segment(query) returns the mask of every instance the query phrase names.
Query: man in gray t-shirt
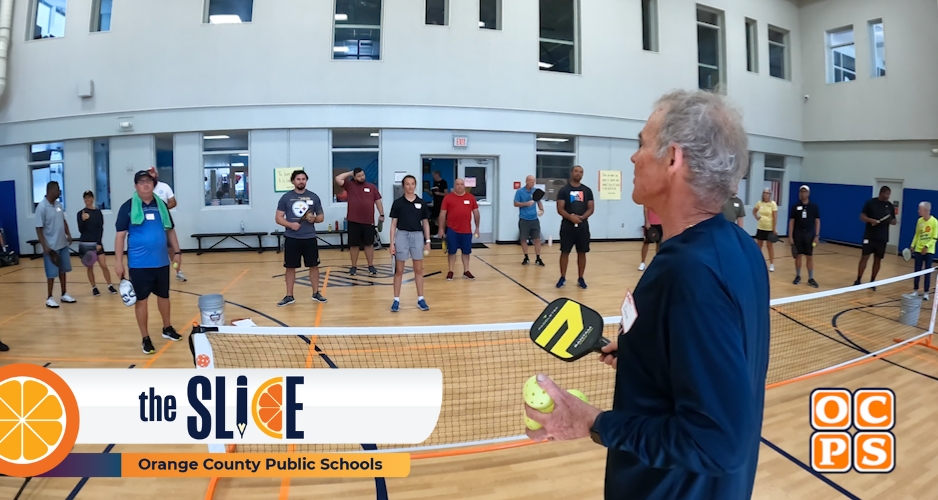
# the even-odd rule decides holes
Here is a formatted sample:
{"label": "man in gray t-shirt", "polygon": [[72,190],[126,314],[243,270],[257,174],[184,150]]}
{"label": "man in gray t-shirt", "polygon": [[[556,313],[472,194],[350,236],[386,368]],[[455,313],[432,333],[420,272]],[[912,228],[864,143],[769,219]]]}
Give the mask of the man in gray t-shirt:
{"label": "man in gray t-shirt", "polygon": [[309,269],[310,281],[313,291],[312,300],[325,304],[326,299],[319,291],[319,259],[315,223],[320,223],[325,219],[320,198],[315,193],[306,190],[307,174],[302,170],[295,170],[290,177],[295,189],[284,194],[279,201],[276,213],[276,223],[284,227],[284,263],[287,294],[277,305],[282,307],[296,302],[293,296],[296,269],[300,267],[302,261]]}
{"label": "man in gray t-shirt", "polygon": [[62,293],[61,300],[66,303],[76,303],[75,299],[68,295],[66,288],[66,273],[71,271],[69,244],[72,238],[66,221],[64,208],[58,200],[61,193],[57,182],[53,181],[47,184],[46,195],[38,204],[35,210],[35,225],[38,238],[43,250],[44,268],[47,280],[47,297],[46,306],[50,308],[58,308],[59,304],[52,298],[52,294],[55,277],[58,276]]}
{"label": "man in gray t-shirt", "polygon": [[743,227],[744,219],[746,216],[744,204],[735,192],[723,205],[722,212],[725,218],[729,221],[735,223],[740,227]]}

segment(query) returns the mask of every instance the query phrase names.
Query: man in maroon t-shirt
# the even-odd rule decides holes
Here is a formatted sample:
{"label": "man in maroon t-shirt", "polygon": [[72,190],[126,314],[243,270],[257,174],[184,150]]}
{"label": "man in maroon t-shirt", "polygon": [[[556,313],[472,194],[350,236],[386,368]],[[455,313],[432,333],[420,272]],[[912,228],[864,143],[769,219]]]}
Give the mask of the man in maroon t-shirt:
{"label": "man in maroon t-shirt", "polygon": [[348,275],[355,275],[357,271],[357,265],[360,249],[364,249],[370,275],[377,275],[377,270],[374,266],[374,246],[375,231],[374,210],[376,206],[379,216],[379,220],[383,222],[385,217],[380,193],[375,185],[366,181],[366,176],[362,168],[356,168],[351,172],[346,172],[339,175],[335,178],[336,183],[345,189],[347,194],[348,210],[347,216],[348,226],[348,239],[350,248],[351,266]]}
{"label": "man in maroon t-shirt", "polygon": [[444,197],[441,207],[439,223],[439,237],[443,238],[445,230],[449,269],[446,279],[452,281],[457,249],[461,250],[464,270],[463,277],[474,281],[475,278],[469,270],[473,234],[472,227],[472,220],[474,220],[476,228],[474,234],[475,238],[479,238],[480,213],[477,202],[474,196],[466,191],[464,179],[455,179],[453,191]]}

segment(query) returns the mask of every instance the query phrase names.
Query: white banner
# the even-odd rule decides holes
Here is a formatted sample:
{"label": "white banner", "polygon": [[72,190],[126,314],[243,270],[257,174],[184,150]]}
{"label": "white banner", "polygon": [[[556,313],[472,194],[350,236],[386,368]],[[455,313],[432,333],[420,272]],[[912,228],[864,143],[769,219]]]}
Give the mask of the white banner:
{"label": "white banner", "polygon": [[74,394],[79,408],[80,422],[77,444],[282,444],[301,443],[328,444],[336,443],[417,444],[427,439],[436,426],[442,401],[442,373],[437,369],[155,369],[144,370],[84,369],[56,369]]}

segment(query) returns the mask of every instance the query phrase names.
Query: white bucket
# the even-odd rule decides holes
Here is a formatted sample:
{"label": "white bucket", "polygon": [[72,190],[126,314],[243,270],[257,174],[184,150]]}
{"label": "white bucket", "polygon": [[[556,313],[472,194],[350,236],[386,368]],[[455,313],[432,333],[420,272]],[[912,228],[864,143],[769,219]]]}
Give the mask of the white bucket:
{"label": "white bucket", "polygon": [[222,294],[210,294],[199,297],[198,303],[201,314],[201,325],[206,326],[225,326],[224,311],[225,303]]}

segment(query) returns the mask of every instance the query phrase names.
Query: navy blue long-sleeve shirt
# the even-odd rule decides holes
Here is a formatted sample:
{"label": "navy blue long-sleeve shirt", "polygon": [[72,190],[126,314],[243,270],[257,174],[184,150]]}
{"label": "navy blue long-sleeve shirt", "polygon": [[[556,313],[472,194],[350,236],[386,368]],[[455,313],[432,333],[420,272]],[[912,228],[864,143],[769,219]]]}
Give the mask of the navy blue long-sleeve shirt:
{"label": "navy blue long-sleeve shirt", "polygon": [[620,336],[613,410],[600,415],[594,425],[608,449],[604,495],[608,499],[750,499],[758,460],[770,335],[768,275],[762,255],[752,238],[719,214],[664,242],[634,291],[638,316],[630,331]]}

